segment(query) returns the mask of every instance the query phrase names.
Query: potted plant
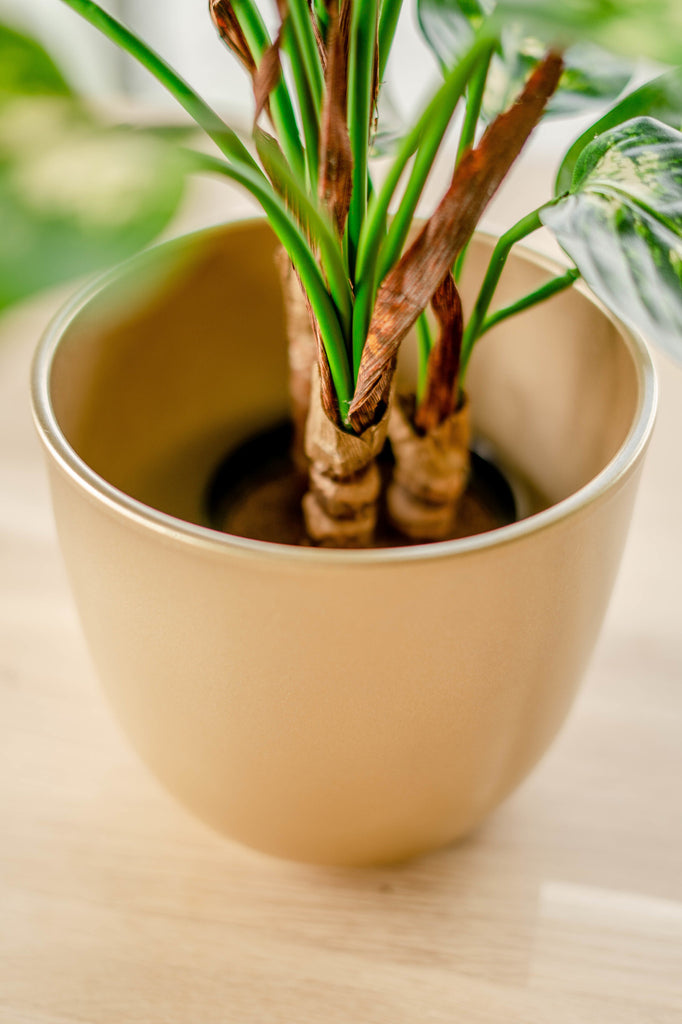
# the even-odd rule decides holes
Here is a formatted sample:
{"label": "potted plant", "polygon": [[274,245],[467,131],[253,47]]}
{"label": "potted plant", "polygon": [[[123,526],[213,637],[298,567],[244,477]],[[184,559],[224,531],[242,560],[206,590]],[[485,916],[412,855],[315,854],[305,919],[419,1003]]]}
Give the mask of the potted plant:
{"label": "potted plant", "polygon": [[[198,813],[247,843],[285,856],[353,863],[404,857],[467,832],[519,781],[543,752],[564,716],[601,622],[619,556],[656,402],[651,363],[638,338],[572,285],[580,277],[624,319],[675,349],[682,320],[680,181],[679,74],[673,70],[627,95],[569,150],[558,173],[556,194],[493,243],[472,239],[478,219],[548,108],[621,93],[630,69],[595,48],[610,35],[626,43],[645,23],[651,56],[675,58],[672,36],[629,5],[506,3],[472,5],[421,0],[420,22],[441,59],[445,80],[414,124],[398,138],[385,180],[373,182],[369,159],[379,88],[401,4],[392,0],[279,4],[280,27],[273,41],[253,0],[211,0],[210,11],[219,34],[252,76],[256,105],[252,151],[154,52],[90,0],[63,0],[139,60],[176,96],[218,147],[221,156],[183,149],[183,167],[236,179],[260,201],[268,222],[242,226],[143,256],[75,301],[46,337],[36,360],[33,403],[46,446],[60,535],[89,642],[117,713],[149,766]],[[523,519],[504,509],[509,492],[494,473],[487,531],[456,538],[472,471],[470,418],[527,504]],[[452,181],[430,219],[414,224],[415,210],[446,130],[464,108]],[[507,266],[511,248],[544,223],[575,263],[566,270],[520,256]],[[287,382],[293,397],[292,457],[275,448]],[[263,540],[248,524],[275,503]],[[281,359],[286,321],[290,371]],[[295,502],[303,466],[302,519]]]}

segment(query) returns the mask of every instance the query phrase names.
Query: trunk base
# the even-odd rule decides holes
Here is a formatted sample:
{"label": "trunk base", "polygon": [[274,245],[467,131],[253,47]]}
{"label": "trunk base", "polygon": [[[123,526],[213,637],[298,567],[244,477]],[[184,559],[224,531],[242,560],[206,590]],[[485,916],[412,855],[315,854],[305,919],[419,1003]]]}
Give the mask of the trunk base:
{"label": "trunk base", "polygon": [[[206,502],[207,525],[227,533],[256,540],[302,546],[308,544],[301,505],[307,489],[307,479],[296,467],[291,456],[292,428],[289,423],[282,423],[249,439],[225,458],[210,481]],[[471,475],[460,505],[453,529],[445,540],[473,535],[504,526],[520,518],[511,485],[489,456],[485,458],[474,451],[471,457]],[[373,547],[402,547],[424,542],[412,541],[391,526],[382,504]],[[379,468],[387,478],[393,465],[389,450],[378,459]]]}

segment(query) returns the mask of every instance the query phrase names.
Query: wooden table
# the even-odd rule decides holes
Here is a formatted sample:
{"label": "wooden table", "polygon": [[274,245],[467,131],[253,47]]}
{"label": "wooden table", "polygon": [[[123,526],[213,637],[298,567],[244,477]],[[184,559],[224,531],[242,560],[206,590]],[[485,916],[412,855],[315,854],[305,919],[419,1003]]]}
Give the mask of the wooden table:
{"label": "wooden table", "polygon": [[135,758],[111,719],[88,660],[58,553],[40,454],[28,412],[27,373],[35,338],[56,300],[54,296],[4,319],[0,351],[0,1020],[5,1024],[261,1024],[671,1024],[682,1020],[682,824],[680,808],[682,697],[682,371],[661,359],[662,407],[626,556],[604,632],[576,708],[554,747],[527,783],[468,841],[414,863],[382,870],[328,870],[277,862],[228,842],[188,816],[161,790]]}

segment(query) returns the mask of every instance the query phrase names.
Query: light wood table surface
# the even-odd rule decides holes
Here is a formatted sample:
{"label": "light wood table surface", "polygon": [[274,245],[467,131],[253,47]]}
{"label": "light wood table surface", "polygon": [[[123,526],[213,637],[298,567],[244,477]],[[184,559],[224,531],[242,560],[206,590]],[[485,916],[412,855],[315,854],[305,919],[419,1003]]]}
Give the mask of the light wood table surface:
{"label": "light wood table surface", "polygon": [[468,841],[410,864],[378,870],[328,870],[279,862],[238,847],[195,821],[158,787],[130,750],[111,719],[84,648],[57,547],[39,448],[30,423],[26,381],[34,341],[58,298],[53,295],[4,319],[0,347],[0,1019],[3,1024],[431,1024],[675,1024],[682,1021],[682,463],[682,371],[660,359],[662,403],[626,555],[603,634],[569,723],[530,780]]}

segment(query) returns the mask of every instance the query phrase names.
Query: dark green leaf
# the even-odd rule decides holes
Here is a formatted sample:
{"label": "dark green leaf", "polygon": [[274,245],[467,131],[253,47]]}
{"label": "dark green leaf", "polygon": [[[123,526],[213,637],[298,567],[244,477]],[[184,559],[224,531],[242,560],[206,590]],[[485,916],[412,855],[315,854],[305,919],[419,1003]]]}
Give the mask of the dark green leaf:
{"label": "dark green leaf", "polygon": [[588,285],[607,306],[675,356],[682,359],[682,133],[649,118],[636,118],[604,133],[586,147],[577,161],[569,195],[542,210],[541,218],[576,265]]}
{"label": "dark green leaf", "polygon": [[475,31],[495,6],[494,0],[417,0],[417,12],[419,24],[425,40],[436,56],[443,70],[451,69],[454,64],[470,47]]}
{"label": "dark green leaf", "polygon": [[682,4],[677,0],[499,0],[496,13],[501,23],[520,21],[527,32],[538,35],[544,42],[562,45],[588,41],[614,52],[635,58],[644,57],[675,64],[682,60]]}
{"label": "dark green leaf", "polygon": [[[630,63],[592,44],[582,43],[569,48],[565,55],[566,68],[559,87],[548,106],[547,114],[561,116],[581,112],[587,107],[613,99],[621,93],[630,79],[632,71]],[[451,68],[467,47],[484,18],[495,9],[494,0],[417,0],[420,25],[427,42],[437,57],[442,69]],[[529,35],[519,24],[505,23],[501,35],[500,52],[493,59],[483,104],[483,116],[489,121],[511,103],[546,50],[546,43]]]}
{"label": "dark green leaf", "polygon": [[[580,113],[591,107],[613,100],[624,90],[632,75],[632,64],[588,42],[568,47],[564,55],[565,69],[558,88],[547,107],[546,116],[565,116]],[[494,59],[484,102],[484,115],[489,119],[507,107],[519,93],[524,83],[545,52],[547,47],[539,40],[522,34],[510,25],[502,34],[502,55]]]}
{"label": "dark green leaf", "polygon": [[677,129],[682,129],[682,68],[676,68],[647,83],[630,93],[581,135],[568,150],[562,162],[556,179],[555,192],[558,196],[569,189],[576,163],[582,151],[588,143],[602,133],[634,117],[643,116],[650,116]]}
{"label": "dark green leaf", "polygon": [[156,237],[176,210],[183,191],[185,166],[175,149],[144,132],[98,128],[68,100],[23,98],[0,108],[0,222],[4,226],[0,238],[0,309],[43,288],[110,265],[131,254]]}
{"label": "dark green leaf", "polygon": [[71,89],[54,63],[43,48],[34,40],[0,23],[0,104],[14,95],[53,95],[66,96],[71,94]]}

